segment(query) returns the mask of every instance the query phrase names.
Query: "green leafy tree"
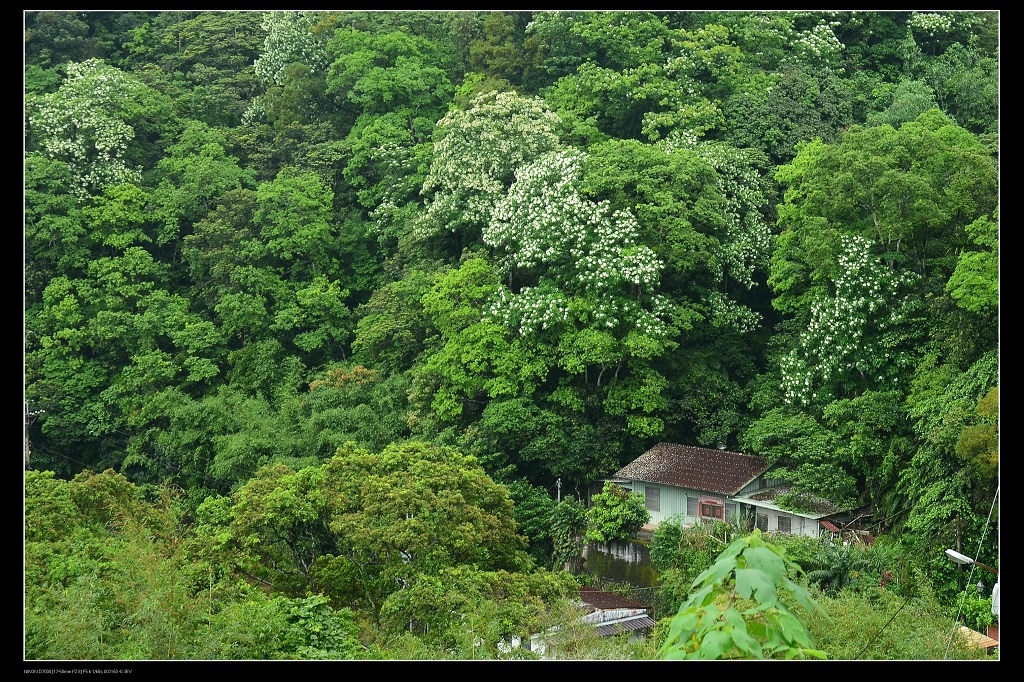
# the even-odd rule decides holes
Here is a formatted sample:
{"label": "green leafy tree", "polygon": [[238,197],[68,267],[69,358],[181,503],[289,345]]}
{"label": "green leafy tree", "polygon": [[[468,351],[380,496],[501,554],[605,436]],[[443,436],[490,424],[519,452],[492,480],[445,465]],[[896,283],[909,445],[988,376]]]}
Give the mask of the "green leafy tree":
{"label": "green leafy tree", "polygon": [[847,590],[836,593],[825,593],[816,599],[822,611],[808,613],[804,620],[809,632],[831,660],[967,660],[984,658],[986,652],[958,637],[949,641],[955,627],[951,614],[942,607],[923,574],[911,573],[898,590],[874,586],[861,594]]}
{"label": "green leafy tree", "polygon": [[898,489],[909,507],[900,529],[905,540],[925,556],[924,565],[941,600],[951,599],[958,590],[955,566],[943,555],[926,548],[937,546],[957,548],[968,538],[985,538],[979,553],[979,560],[990,565],[998,565],[998,543],[990,530],[986,537],[984,531],[998,482],[973,462],[965,462],[955,451],[965,431],[970,439],[971,427],[984,424],[977,414],[978,404],[998,383],[998,357],[990,351],[963,370],[952,363],[940,363],[932,355],[919,366],[907,403],[918,445],[909,465],[901,472]]}
{"label": "green leafy tree", "polygon": [[981,248],[964,252],[959,257],[955,268],[946,285],[946,292],[950,294],[960,307],[977,314],[985,314],[998,310],[999,292],[998,211],[995,211],[991,220],[984,216],[967,225],[965,229],[972,243]]}
{"label": "green leafy tree", "polygon": [[269,598],[254,594],[250,599],[230,603],[211,617],[201,657],[216,660],[348,660],[360,658],[362,653],[358,629],[353,612],[346,608],[334,610],[325,596],[313,595],[302,598],[290,598],[279,596]]}
{"label": "green leafy tree", "polygon": [[208,531],[233,558],[238,569],[288,595],[300,596],[307,590],[321,592],[342,603],[368,610],[376,619],[386,597],[423,574],[434,574],[446,567],[475,564],[484,570],[516,570],[529,566],[524,540],[516,531],[512,503],[506,488],[493,482],[473,460],[454,450],[417,443],[390,446],[377,455],[347,445],[325,464],[294,470],[282,465],[266,468],[230,498],[210,498],[199,511],[208,519]]}
{"label": "green leafy tree", "polygon": [[890,125],[896,128],[904,122],[916,120],[921,114],[930,109],[937,107],[934,90],[924,82],[913,80],[903,79],[893,89],[890,103],[884,110],[870,114],[867,120],[867,125]]}
{"label": "green leafy tree", "polygon": [[997,479],[999,464],[999,445],[998,432],[999,392],[997,386],[992,388],[978,401],[977,408],[979,423],[967,427],[962,431],[956,446],[956,454],[974,465],[983,479],[990,481]]}
{"label": "green leafy tree", "polygon": [[190,554],[191,530],[183,523],[178,494],[169,485],[154,489],[154,501],[146,500],[143,490],[110,469],[100,474],[84,471],[69,481],[55,478],[52,471],[25,471],[25,656],[32,659],[82,660],[99,659],[190,659],[197,644],[197,634],[209,608]]}
{"label": "green leafy tree", "polygon": [[836,454],[841,446],[836,434],[810,415],[788,408],[776,408],[766,413],[746,430],[741,441],[745,451],[764,456],[769,462],[782,464],[783,468],[773,472],[773,476],[790,483],[790,490],[779,498],[779,503],[788,508],[813,510],[815,497],[829,499],[841,508],[854,507],[858,493],[857,480],[848,467],[837,461]]}
{"label": "green leafy tree", "polygon": [[493,75],[515,85],[521,84],[528,65],[528,56],[524,49],[525,27],[529,14],[524,12],[490,12],[482,25],[482,37],[472,42],[469,49],[471,63],[474,71]]}
{"label": "green leafy tree", "polygon": [[[627,66],[616,67],[590,62],[580,65],[575,73],[562,77],[545,95],[551,105],[566,121],[571,131],[570,136],[584,145],[610,137],[655,140],[673,136],[696,140],[725,123],[721,109],[715,98],[717,88],[738,66],[739,50],[729,43],[727,31],[721,26],[706,26],[691,32],[684,31],[670,32],[660,20],[629,12],[625,20],[597,15],[595,29],[603,23],[620,23],[623,52],[633,52]],[[638,22],[653,27],[661,34],[646,44],[630,34]],[[652,50],[657,54],[649,61],[635,61],[636,57]],[[585,27],[588,22],[581,22],[572,28]]]}
{"label": "green leafy tree", "polygon": [[131,68],[151,86],[173,94],[180,116],[201,121],[211,126],[230,128],[240,124],[252,98],[259,92],[260,86],[254,63],[259,57],[264,37],[261,30],[262,15],[258,12],[236,12],[209,11],[205,12],[168,12],[140,17],[138,25],[130,28],[126,25],[118,54],[123,55],[120,65],[124,68]]}
{"label": "green leafy tree", "polygon": [[401,373],[387,376],[359,365],[334,367],[321,372],[309,385],[309,393],[302,395],[303,418],[301,423],[305,438],[312,443],[317,454],[325,459],[347,442],[354,441],[360,446],[372,450],[380,450],[392,443],[404,440],[409,434],[409,425],[405,418],[409,410],[408,400],[409,378]]}
{"label": "green leafy tree", "polygon": [[507,484],[515,506],[515,517],[520,530],[530,541],[529,551],[538,566],[545,566],[550,563],[553,547],[551,537],[551,526],[554,512],[558,504],[543,487],[530,484],[526,479],[520,479]]}
{"label": "green leafy tree", "polygon": [[551,537],[553,545],[552,561],[555,567],[577,573],[581,571],[583,562],[582,558],[583,538],[587,528],[587,511],[577,499],[572,497],[568,497],[557,504],[552,516],[551,527]]}
{"label": "green leafy tree", "polygon": [[585,537],[588,541],[606,542],[629,539],[634,536],[650,518],[642,494],[625,490],[610,482],[606,482],[601,493],[592,496],[591,506],[587,513],[587,529]]}
{"label": "green leafy tree", "polygon": [[[835,142],[844,128],[855,121],[852,85],[834,70],[821,70],[812,66],[789,62],[770,72],[752,70],[744,73],[733,87],[733,92],[722,104],[725,120],[726,140],[738,147],[751,147],[763,150],[775,164],[789,163],[795,155],[798,143],[817,138],[829,143]],[[909,103],[901,103],[899,111],[904,112],[910,107]],[[910,121],[929,107],[917,109]]]}
{"label": "green leafy tree", "polygon": [[661,521],[654,531],[650,546],[651,561],[660,574],[660,613],[676,613],[689,595],[691,586],[696,578],[713,564],[721,546],[720,541],[715,538],[711,529],[702,525],[684,528],[682,518],[675,517]]}
{"label": "green leafy tree", "polygon": [[161,244],[177,240],[184,226],[189,227],[209,215],[226,192],[244,187],[255,187],[255,174],[250,170],[242,170],[238,158],[228,155],[225,149],[227,142],[226,137],[200,121],[189,123],[176,142],[168,147],[165,156],[157,163],[157,172],[161,179],[153,197],[164,224],[159,231],[157,241]]}
{"label": "green leafy tree", "polygon": [[83,272],[90,255],[91,238],[81,216],[77,198],[70,190],[72,180],[70,167],[62,161],[49,159],[39,153],[28,153],[25,158],[25,287],[26,307],[31,308],[41,303],[43,291],[51,279],[58,276],[76,276]]}
{"label": "green leafy tree", "polygon": [[925,81],[934,88],[939,106],[960,125],[976,133],[998,133],[998,62],[995,51],[988,53],[980,47],[980,40],[975,36],[965,44],[955,43],[925,66]]}
{"label": "green leafy tree", "polygon": [[533,633],[543,630],[549,605],[572,596],[578,584],[568,573],[552,573],[542,569],[529,573],[481,570],[473,566],[461,565],[442,569],[436,574],[421,574],[404,589],[395,592],[387,598],[381,611],[382,626],[391,631],[411,630],[425,639],[456,650],[466,658],[500,658],[502,653],[499,647],[515,637],[526,639]]}

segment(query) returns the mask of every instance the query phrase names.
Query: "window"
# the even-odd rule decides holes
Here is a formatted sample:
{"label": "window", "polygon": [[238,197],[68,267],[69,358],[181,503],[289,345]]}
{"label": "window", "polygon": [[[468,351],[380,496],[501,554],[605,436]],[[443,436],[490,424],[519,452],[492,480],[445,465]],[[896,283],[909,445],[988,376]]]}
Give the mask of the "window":
{"label": "window", "polygon": [[791,518],[784,516],[779,516],[777,522],[779,532],[787,533],[791,533]]}
{"label": "window", "polygon": [[703,502],[700,506],[700,512],[702,517],[724,520],[724,507],[720,505]]}
{"label": "window", "polygon": [[768,532],[768,514],[756,513],[756,527],[763,532]]}
{"label": "window", "polygon": [[698,498],[693,496],[687,496],[686,501],[687,502],[686,515],[689,517],[698,517]]}
{"label": "window", "polygon": [[647,510],[651,511],[660,512],[660,488],[655,486],[645,486],[644,490],[645,500]]}
{"label": "window", "polygon": [[726,502],[724,507],[725,511],[725,519],[730,522],[734,522],[736,520],[737,508],[737,504],[734,502]]}

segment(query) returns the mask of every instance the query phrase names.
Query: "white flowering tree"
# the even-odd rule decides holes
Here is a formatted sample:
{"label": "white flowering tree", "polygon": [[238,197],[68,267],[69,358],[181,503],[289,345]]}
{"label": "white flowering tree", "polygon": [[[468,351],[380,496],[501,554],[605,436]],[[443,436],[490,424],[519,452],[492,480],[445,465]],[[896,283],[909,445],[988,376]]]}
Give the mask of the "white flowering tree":
{"label": "white flowering tree", "polygon": [[536,336],[557,347],[557,366],[596,389],[605,383],[604,409],[613,415],[626,415],[627,427],[634,432],[652,434],[661,431],[661,420],[650,416],[664,405],[659,395],[665,380],[647,364],[672,345],[668,300],[656,293],[662,264],[651,248],[639,242],[639,224],[629,211],[612,209],[608,201],[592,202],[581,195],[583,153],[558,151],[552,152],[521,168],[506,196],[497,202],[482,238],[495,250],[501,274],[510,286],[499,289],[487,314],[523,338]]}
{"label": "white flowering tree", "polygon": [[[905,508],[910,500],[893,498],[898,471],[925,470],[909,462],[909,454],[923,446],[908,429],[917,394],[927,382],[937,382],[939,393],[996,338],[991,306],[959,307],[955,296],[978,294],[991,301],[990,276],[970,279],[977,289],[958,288],[953,253],[982,232],[991,247],[995,229],[986,219],[996,207],[996,169],[982,142],[934,109],[895,129],[887,125],[868,128],[852,127],[835,146],[815,141],[802,146],[793,162],[779,169],[776,176],[786,187],[785,202],[779,208],[780,234],[768,282],[775,294],[773,305],[786,316],[776,337],[777,392],[759,391],[754,402],[768,407],[746,435],[753,452],[770,455],[769,447],[790,453],[785,462],[790,480],[805,493],[824,494],[838,504],[851,499],[853,480],[878,509]],[[779,427],[799,422],[816,423],[823,439],[838,438],[836,447],[801,448],[796,436]],[[835,474],[828,485],[811,473],[825,469]],[[937,467],[914,479],[927,488]],[[990,387],[984,385],[969,399],[975,401]]]}
{"label": "white flowering tree", "polygon": [[141,181],[141,167],[132,153],[136,145],[136,126],[161,119],[159,95],[137,79],[97,59],[92,59],[79,63],[68,63],[66,79],[57,91],[31,98],[27,101],[30,148],[34,147],[47,158],[58,160],[67,164],[72,176],[72,191],[80,200],[105,188],[112,185]]}
{"label": "white flowering tree", "polygon": [[284,71],[287,66],[293,63],[302,63],[312,71],[321,72],[328,66],[327,43],[330,36],[329,32],[315,30],[325,15],[323,11],[273,11],[264,13],[261,23],[261,28],[265,34],[263,48],[260,55],[253,63],[257,77],[266,85],[283,85],[285,78]]}
{"label": "white flowering tree", "polygon": [[911,288],[918,278],[913,272],[892,272],[872,252],[872,242],[865,237],[842,235],[833,275],[825,286],[814,287],[805,299],[809,304],[807,328],[799,334],[796,346],[780,358],[784,398],[788,404],[805,405],[844,394],[857,386],[871,386],[878,390],[894,387],[916,360],[912,347],[904,342],[914,334],[907,328],[918,305]]}
{"label": "white flowering tree", "polygon": [[664,265],[660,275],[659,295],[664,296],[671,315],[672,339],[685,348],[685,352],[663,354],[656,364],[669,380],[666,392],[675,424],[698,434],[701,442],[722,443],[735,436],[747,398],[745,386],[752,376],[751,369],[737,360],[737,351],[754,353],[757,335],[750,332],[762,328],[761,314],[754,309],[768,304],[768,292],[759,282],[766,272],[774,239],[767,215],[772,192],[763,155],[710,142],[687,142],[674,133],[667,139],[651,145],[635,140],[611,140],[591,146],[584,164],[583,194],[590,199],[610,202],[610,208],[630,212],[638,226],[637,243],[647,245]]}
{"label": "white flowering tree", "polygon": [[888,126],[850,130],[840,143],[831,147],[818,141],[805,145],[792,163],[779,169],[777,177],[788,186],[779,219],[782,229],[769,283],[776,293],[775,308],[794,315],[800,326],[792,346],[782,354],[783,383],[786,399],[801,404],[813,401],[824,403],[868,389],[887,390],[899,387],[898,377],[906,378],[920,356],[920,341],[929,333],[924,323],[910,318],[912,308],[944,290],[955,265],[946,250],[969,239],[966,226],[995,207],[995,166],[980,142],[934,109],[895,130]]}
{"label": "white flowering tree", "polygon": [[258,57],[252,62],[255,75],[265,91],[251,100],[242,118],[244,125],[257,122],[266,117],[273,119],[291,116],[314,101],[313,109],[321,104],[324,77],[330,61],[327,48],[333,26],[332,13],[319,11],[284,11],[264,12],[260,25],[263,35],[263,44]]}
{"label": "white flowering tree", "polygon": [[[549,281],[567,296],[593,296],[599,303],[592,313],[592,322],[612,329],[624,321],[615,317],[638,312],[625,302],[654,294],[662,264],[650,248],[638,243],[639,227],[634,216],[626,210],[613,210],[607,201],[594,202],[584,198],[580,191],[584,154],[557,150],[520,169],[515,182],[504,197],[495,204],[492,216],[483,233],[483,242],[495,249],[502,273],[508,276],[510,285],[521,289],[517,296],[533,289],[529,285]],[[634,323],[646,333],[665,336],[665,325],[653,317],[649,320],[641,314]],[[537,330],[529,325],[509,324],[526,333]]]}
{"label": "white flowering tree", "polygon": [[466,110],[455,109],[439,121],[434,133],[433,159],[422,189],[427,204],[424,215],[417,225],[417,231],[422,237],[454,232],[462,234],[471,242],[490,220],[493,207],[511,185],[520,167],[557,148],[559,143],[555,130],[559,120],[538,98],[523,97],[514,92],[490,92],[474,98]]}

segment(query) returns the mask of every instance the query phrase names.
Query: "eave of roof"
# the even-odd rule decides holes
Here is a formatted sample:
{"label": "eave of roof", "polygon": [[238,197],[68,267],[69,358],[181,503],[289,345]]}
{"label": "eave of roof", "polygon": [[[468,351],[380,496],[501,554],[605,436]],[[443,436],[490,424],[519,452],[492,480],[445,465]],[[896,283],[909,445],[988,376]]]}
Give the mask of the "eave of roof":
{"label": "eave of roof", "polygon": [[656,626],[656,622],[650,616],[644,615],[640,615],[604,623],[595,627],[596,633],[600,636],[609,636],[622,633],[653,628]]}
{"label": "eave of roof", "polygon": [[989,648],[999,646],[999,642],[988,636],[970,629],[966,626],[960,626],[960,632],[964,639],[971,645],[980,648]]}
{"label": "eave of roof", "polygon": [[830,522],[826,520],[820,520],[819,522],[822,527],[829,531],[833,533],[840,533],[842,530]]}

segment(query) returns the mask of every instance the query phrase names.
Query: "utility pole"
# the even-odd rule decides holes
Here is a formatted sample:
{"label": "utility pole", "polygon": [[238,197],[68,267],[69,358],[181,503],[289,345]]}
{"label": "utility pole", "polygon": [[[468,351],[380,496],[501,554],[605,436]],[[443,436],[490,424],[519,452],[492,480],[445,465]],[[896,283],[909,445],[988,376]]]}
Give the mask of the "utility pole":
{"label": "utility pole", "polygon": [[561,503],[560,502],[561,480],[559,477],[556,481],[557,491],[557,502]]}
{"label": "utility pole", "polygon": [[30,427],[38,416],[45,411],[41,410],[29,411],[27,403],[26,402],[25,407],[24,445],[24,463],[25,469],[28,469],[30,465],[30,456],[29,433]]}

